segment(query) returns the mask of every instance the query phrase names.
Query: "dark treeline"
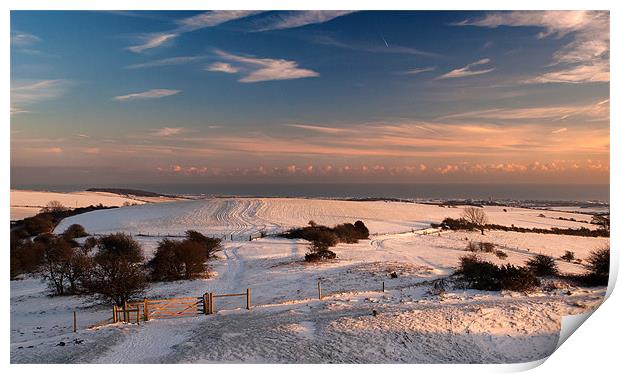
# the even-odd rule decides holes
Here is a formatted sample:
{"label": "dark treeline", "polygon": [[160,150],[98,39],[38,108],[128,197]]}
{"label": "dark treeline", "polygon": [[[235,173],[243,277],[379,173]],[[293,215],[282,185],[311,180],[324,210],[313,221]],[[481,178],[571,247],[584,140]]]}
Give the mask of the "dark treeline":
{"label": "dark treeline", "polygon": [[34,216],[11,222],[11,231],[21,230],[20,235],[24,237],[27,236],[34,236],[45,233],[51,233],[54,229],[64,218],[97,210],[119,208],[115,206],[104,206],[100,204],[98,205],[92,205],[85,207],[81,207],[72,209],[68,209],[61,206],[51,207],[44,207],[41,212]]}
{"label": "dark treeline", "polygon": [[[599,226],[600,228],[594,230],[583,227],[577,229],[573,228],[553,228],[549,229],[537,228],[527,228],[511,226],[506,226],[494,224],[485,224],[484,229],[489,230],[508,231],[526,233],[534,233],[549,234],[566,235],[592,237],[609,237],[609,229]],[[463,230],[472,231],[480,228],[463,218],[454,219],[452,218],[445,218],[441,224],[432,224],[432,227],[454,230]]]}
{"label": "dark treeline", "polygon": [[195,231],[187,231],[184,240],[173,240],[165,239],[160,242],[153,258],[146,264],[142,248],[131,236],[123,233],[110,234],[96,238],[88,235],[82,226],[76,224],[70,226],[60,236],[46,232],[33,237],[29,236],[23,237],[18,230],[11,232],[10,259],[11,278],[14,279],[24,274],[40,274],[47,282],[52,296],[75,295],[89,295],[121,305],[125,302],[142,294],[150,281],[171,281],[185,279],[192,279],[208,274],[208,261],[216,258],[216,254],[221,248],[219,239],[209,238]]}

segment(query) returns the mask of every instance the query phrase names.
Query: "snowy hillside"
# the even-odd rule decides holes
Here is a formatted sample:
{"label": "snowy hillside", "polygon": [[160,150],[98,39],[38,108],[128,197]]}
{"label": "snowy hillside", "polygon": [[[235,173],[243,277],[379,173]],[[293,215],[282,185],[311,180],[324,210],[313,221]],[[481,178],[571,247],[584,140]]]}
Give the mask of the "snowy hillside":
{"label": "snowy hillside", "polygon": [[[395,233],[430,227],[430,223],[438,223],[447,217],[459,218],[462,212],[462,207],[442,207],[437,205],[376,201],[365,202],[332,200],[268,198],[219,198],[127,207],[111,210],[88,213],[67,219],[60,224],[56,231],[60,232],[73,223],[79,223],[92,233],[114,232],[179,234],[189,229],[193,229],[205,233],[220,235],[225,234],[243,237],[263,230],[267,232],[279,232],[286,228],[304,226],[312,219],[318,224],[330,225],[357,220],[364,221],[371,233]],[[549,228],[554,227],[564,228],[595,227],[587,223],[560,220],[559,217],[574,218],[578,221],[590,221],[591,215],[493,206],[484,208],[491,223],[509,226]]]}
{"label": "snowy hillside", "polygon": [[[435,281],[452,274],[469,241],[489,241],[507,254],[506,260],[489,253],[480,255],[491,262],[521,265],[535,254],[542,253],[558,258],[567,250],[574,251],[577,258],[584,259],[591,251],[609,243],[608,238],[600,238],[494,231],[484,233],[416,231],[448,217],[459,217],[463,209],[421,204],[298,199],[213,199],[126,207],[74,216],[60,223],[57,232],[77,222],[92,234],[112,232],[179,234],[190,228],[209,234],[229,235],[219,259],[214,262],[212,277],[190,281],[153,283],[145,296],[151,298],[199,296],[206,292],[241,292],[251,287],[253,310],[245,311],[242,300],[217,300],[217,315],[150,321],[146,323],[87,329],[90,324],[110,317],[112,307],[79,297],[47,297],[44,283],[32,278],[11,282],[11,362],[88,362],[92,363],[219,362],[324,363],[328,362],[417,363],[523,362],[543,358],[555,350],[562,316],[584,312],[600,304],[606,288],[580,288],[561,284],[531,293],[477,291],[446,286],[445,292],[435,293]],[[355,244],[337,244],[337,260],[316,264],[304,263],[307,241],[276,238],[248,240],[248,235],[264,230],[273,233],[311,221],[326,225],[363,220],[370,229],[371,238]],[[544,211],[511,208],[485,207],[491,223],[529,227],[592,227],[587,224],[557,219],[561,217],[589,221],[589,215]],[[150,258],[161,238],[136,236]],[[561,272],[582,273],[586,269],[582,265],[558,261]],[[71,332],[72,310],[78,310],[79,332]],[[325,298],[317,299],[317,281],[321,281]],[[386,293],[380,292],[385,281]]]}

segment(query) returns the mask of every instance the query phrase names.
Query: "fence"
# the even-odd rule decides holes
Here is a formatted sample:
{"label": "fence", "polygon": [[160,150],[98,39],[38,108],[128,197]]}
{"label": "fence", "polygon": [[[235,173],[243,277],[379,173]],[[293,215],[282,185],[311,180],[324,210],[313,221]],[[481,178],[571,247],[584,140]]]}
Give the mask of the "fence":
{"label": "fence", "polygon": [[[89,327],[99,327],[110,322],[123,322],[130,323],[134,322],[140,325],[140,321],[146,321],[157,318],[169,318],[197,316],[202,314],[207,315],[216,314],[215,299],[219,298],[238,297],[245,297],[246,305],[246,309],[251,310],[251,293],[250,288],[246,288],[246,292],[240,293],[218,294],[212,292],[208,292],[199,297],[188,297],[156,300],[150,299],[145,299],[140,302],[130,302],[126,303],[121,307],[113,306],[113,318]],[[386,292],[385,281],[382,281],[380,289],[339,291],[331,294],[335,295],[345,292]],[[317,283],[317,291],[318,299],[321,300],[330,294],[325,294],[320,280]],[[76,328],[75,315],[74,315],[74,332]],[[411,284],[404,287],[412,286]]]}
{"label": "fence", "polygon": [[245,293],[218,294],[211,293],[205,294],[205,299],[207,308],[205,310],[205,314],[215,314],[215,304],[214,302],[216,298],[231,297],[236,297],[245,296],[246,300],[246,309],[250,310],[251,306],[251,297],[250,288],[247,288]]}
{"label": "fence", "polygon": [[113,316],[111,322],[115,323],[120,322],[130,323],[134,322],[138,324],[142,321],[148,321],[155,318],[166,318],[189,317],[205,314],[214,314],[215,310],[214,301],[216,298],[245,296],[246,300],[246,309],[251,309],[251,298],[250,287],[243,293],[218,294],[212,293],[206,293],[199,297],[187,297],[168,299],[145,299],[140,302],[127,302],[121,307],[113,305]]}

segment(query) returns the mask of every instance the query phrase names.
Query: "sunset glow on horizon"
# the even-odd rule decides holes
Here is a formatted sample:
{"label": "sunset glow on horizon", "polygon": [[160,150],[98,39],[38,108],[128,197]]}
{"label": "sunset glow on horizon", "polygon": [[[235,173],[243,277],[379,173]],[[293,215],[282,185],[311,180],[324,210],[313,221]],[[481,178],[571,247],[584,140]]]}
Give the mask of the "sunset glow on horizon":
{"label": "sunset glow on horizon", "polygon": [[167,183],[270,182],[315,183],[381,182],[408,183],[609,183],[610,120],[609,85],[609,12],[586,11],[440,12],[412,11],[280,11],[276,12],[244,11],[34,12],[14,10],[11,14],[11,184],[120,183],[130,177],[132,183]]}

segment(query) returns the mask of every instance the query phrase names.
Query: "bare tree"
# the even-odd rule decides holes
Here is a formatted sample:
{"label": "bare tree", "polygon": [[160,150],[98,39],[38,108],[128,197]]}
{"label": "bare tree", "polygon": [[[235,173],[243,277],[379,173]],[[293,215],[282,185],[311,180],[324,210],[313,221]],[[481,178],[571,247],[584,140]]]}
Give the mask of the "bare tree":
{"label": "bare tree", "polygon": [[67,210],[67,209],[60,201],[54,200],[48,202],[45,207],[42,208],[40,212],[43,213],[50,213],[59,212]]}
{"label": "bare tree", "polygon": [[126,301],[141,294],[148,286],[146,275],[143,263],[144,257],[140,244],[124,233],[117,233],[98,238],[98,250],[92,259],[92,267],[89,272],[89,277],[84,283],[87,292],[100,295],[104,299],[111,300],[120,306]]}
{"label": "bare tree", "polygon": [[484,227],[488,222],[488,218],[485,213],[483,209],[472,207],[467,207],[463,209],[462,218],[481,231],[482,235],[484,235]]}

